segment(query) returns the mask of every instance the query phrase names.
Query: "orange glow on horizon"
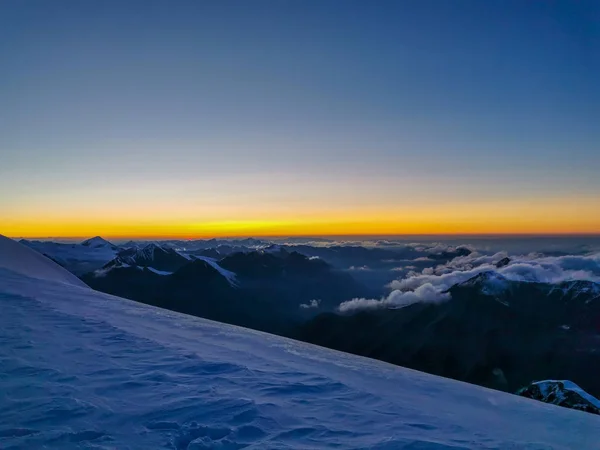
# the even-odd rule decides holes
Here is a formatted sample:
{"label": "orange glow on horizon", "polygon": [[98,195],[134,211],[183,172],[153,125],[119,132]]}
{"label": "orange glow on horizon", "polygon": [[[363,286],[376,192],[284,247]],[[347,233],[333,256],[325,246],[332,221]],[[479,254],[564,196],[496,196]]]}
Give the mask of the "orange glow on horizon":
{"label": "orange glow on horizon", "polygon": [[212,217],[208,214],[200,215],[195,220],[193,212],[155,217],[152,211],[145,211],[137,217],[125,216],[119,220],[107,218],[119,214],[104,214],[100,211],[94,211],[82,217],[65,214],[30,216],[19,218],[2,218],[0,233],[13,237],[36,238],[49,237],[84,238],[96,235],[114,239],[142,238],[151,239],[183,239],[225,237],[345,236],[460,235],[509,235],[532,234],[557,235],[600,234],[600,208],[594,198],[575,202],[564,199],[551,202],[534,202],[520,201],[477,204],[456,204],[432,207],[428,206],[394,209],[377,207],[303,213],[286,211],[260,211],[250,214],[247,210],[242,211],[244,218],[237,218],[231,213]]}

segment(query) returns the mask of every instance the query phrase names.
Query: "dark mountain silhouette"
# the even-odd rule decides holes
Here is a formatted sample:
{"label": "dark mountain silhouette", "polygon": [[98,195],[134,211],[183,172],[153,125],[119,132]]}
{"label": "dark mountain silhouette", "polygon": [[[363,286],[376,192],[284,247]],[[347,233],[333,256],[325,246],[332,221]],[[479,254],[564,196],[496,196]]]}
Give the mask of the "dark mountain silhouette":
{"label": "dark mountain silhouette", "polygon": [[192,253],[193,255],[202,256],[215,259],[216,260],[220,259],[224,256],[223,255],[219,253],[219,251],[214,248],[209,248],[211,249],[206,249],[198,251]]}
{"label": "dark mountain silhouette", "polygon": [[427,255],[428,258],[437,261],[449,261],[457,257],[464,256],[468,256],[472,251],[465,247],[457,247],[456,249],[443,251],[439,253],[432,253]]}
{"label": "dark mountain silhouette", "polygon": [[[273,254],[259,251],[231,255],[214,264],[201,260],[188,261],[172,274],[157,274],[149,267],[133,266],[133,259],[120,259],[97,272],[84,275],[81,279],[94,289],[149,304],[219,321],[282,334],[288,333],[292,327],[322,311],[331,311],[342,301],[369,294],[368,290],[346,273],[338,271],[320,260],[312,260],[298,253]],[[300,304],[310,304],[312,300],[317,300],[318,308],[302,308]],[[235,273],[235,283],[227,277],[227,271]]]}
{"label": "dark mountain silhouette", "polygon": [[362,266],[366,265],[373,268],[382,267],[388,268],[397,265],[397,261],[414,259],[425,255],[411,247],[395,249],[369,248],[358,246],[339,246],[315,247],[308,245],[299,245],[285,246],[281,246],[290,252],[294,251],[307,256],[318,257],[338,268],[342,269],[346,269],[352,266]]}
{"label": "dark mountain silhouette", "polygon": [[97,236],[92,238],[85,240],[79,244],[85,247],[96,248],[107,248],[115,251],[119,248],[108,241],[99,236]]}
{"label": "dark mountain silhouette", "polygon": [[[333,310],[343,301],[360,296],[368,295],[370,291],[357,281],[349,274],[335,269],[327,263],[320,259],[311,259],[297,252],[284,252],[272,253],[260,251],[245,253],[236,253],[221,260],[219,264],[224,268],[237,274],[241,286],[253,299],[258,300],[263,297],[269,298],[278,296],[285,300],[285,307],[296,311],[300,304],[315,299],[321,300],[320,306],[322,311]],[[280,305],[284,304],[283,300]]]}
{"label": "dark mountain silhouette", "polygon": [[135,248],[140,247],[140,244],[135,241],[131,240],[128,241],[120,245],[120,247],[125,249],[128,248]]}
{"label": "dark mountain silhouette", "polygon": [[597,376],[600,368],[600,286],[594,283],[578,281],[556,285],[510,281],[494,272],[485,272],[450,288],[451,300],[439,304],[417,303],[398,309],[363,310],[350,315],[332,313],[322,314],[299,327],[294,337],[327,347],[374,358],[444,376],[512,392],[536,380],[551,378],[572,380],[594,395],[600,394],[600,380]]}

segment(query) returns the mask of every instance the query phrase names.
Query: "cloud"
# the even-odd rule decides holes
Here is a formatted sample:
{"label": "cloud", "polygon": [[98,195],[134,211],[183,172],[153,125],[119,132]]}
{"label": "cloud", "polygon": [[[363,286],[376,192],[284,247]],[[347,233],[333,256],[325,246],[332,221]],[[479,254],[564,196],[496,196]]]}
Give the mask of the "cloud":
{"label": "cloud", "polygon": [[300,304],[300,308],[303,309],[315,309],[319,308],[321,301],[320,299],[313,299],[308,303]]}
{"label": "cloud", "polygon": [[388,308],[397,308],[420,302],[431,303],[438,303],[450,299],[450,294],[441,292],[434,286],[430,284],[425,284],[412,291],[403,292],[398,290],[392,291],[387,297],[380,300],[360,298],[353,299],[342,303],[339,307],[339,312],[352,312],[361,309]]}
{"label": "cloud", "polygon": [[366,265],[362,265],[364,266],[351,266],[347,269],[350,271],[368,271],[372,270]]}
{"label": "cloud", "polygon": [[407,265],[409,266],[401,267],[395,267],[391,269],[390,270],[390,271],[395,272],[410,271],[418,269],[416,268],[418,267],[411,265]]}
{"label": "cloud", "polygon": [[406,245],[414,249],[414,250],[432,255],[440,255],[444,253],[452,253],[456,252],[460,250],[468,250],[473,253],[476,249],[470,245],[450,245],[442,243],[432,243],[428,244],[418,243],[411,243]]}
{"label": "cloud", "polygon": [[492,254],[481,254],[477,252],[474,252],[469,255],[457,257],[445,264],[437,266],[433,271],[438,274],[449,273],[458,270],[469,270],[479,266],[495,264],[497,262],[509,256],[506,252],[499,252]]}
{"label": "cloud", "polygon": [[[438,302],[450,299],[450,294],[446,292],[451,286],[465,281],[485,271],[493,271],[512,281],[539,282],[553,284],[575,280],[586,280],[600,283],[600,253],[583,255],[550,256],[534,253],[526,255],[509,255],[505,252],[490,254],[480,254],[474,251],[471,255],[457,257],[445,264],[425,268],[419,273],[412,270],[403,278],[391,282],[388,286],[393,291],[384,299],[355,299],[342,303],[339,307],[340,312],[349,312],[363,309],[400,307],[417,302]],[[510,258],[509,264],[500,268],[496,268],[496,263],[506,257]]]}
{"label": "cloud", "polygon": [[411,272],[406,278],[394,281],[389,285],[392,289],[404,291],[413,290],[425,284],[430,284],[442,290],[448,289],[453,285],[464,281],[484,271],[495,271],[510,280],[519,281],[534,281],[554,284],[572,280],[586,280],[600,282],[600,254],[585,256],[577,256],[545,257],[534,254],[519,256],[510,256],[511,261],[507,266],[497,269],[495,263],[508,255],[503,252],[492,255],[478,255],[456,258],[444,265],[440,265],[435,268],[426,268],[420,273]]}
{"label": "cloud", "polygon": [[466,248],[474,252],[473,246],[467,245],[452,245],[436,242],[412,242],[389,240],[342,240],[322,239],[316,240],[308,238],[304,239],[300,238],[277,240],[281,245],[295,246],[296,245],[306,245],[314,247],[354,247],[358,246],[368,248],[387,248],[391,250],[406,249],[410,249],[429,254],[441,254],[445,252],[454,252],[462,248]]}

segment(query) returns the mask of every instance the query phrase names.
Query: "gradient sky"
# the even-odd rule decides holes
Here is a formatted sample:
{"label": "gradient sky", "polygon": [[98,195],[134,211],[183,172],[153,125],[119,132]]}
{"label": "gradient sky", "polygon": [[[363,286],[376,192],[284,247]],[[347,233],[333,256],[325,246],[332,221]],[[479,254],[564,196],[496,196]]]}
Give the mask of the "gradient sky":
{"label": "gradient sky", "polygon": [[444,1],[328,1],[169,1],[5,0],[0,3],[0,232],[12,236],[195,236],[308,234],[521,233],[600,232],[600,1]]}

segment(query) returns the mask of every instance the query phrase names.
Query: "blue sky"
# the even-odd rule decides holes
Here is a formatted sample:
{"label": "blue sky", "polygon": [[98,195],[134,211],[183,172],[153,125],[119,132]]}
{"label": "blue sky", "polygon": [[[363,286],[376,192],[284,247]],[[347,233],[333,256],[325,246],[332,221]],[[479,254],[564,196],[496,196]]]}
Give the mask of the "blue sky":
{"label": "blue sky", "polygon": [[13,217],[31,216],[36,207],[57,202],[57,208],[75,208],[84,198],[105,198],[133,204],[150,195],[185,197],[200,209],[227,204],[233,212],[238,201],[282,208],[285,202],[303,211],[312,204],[357,206],[375,203],[383,208],[409,208],[412,201],[435,208],[439,202],[553,198],[600,198],[600,3],[593,1],[172,1],[6,1],[0,3],[0,152],[0,207]]}

